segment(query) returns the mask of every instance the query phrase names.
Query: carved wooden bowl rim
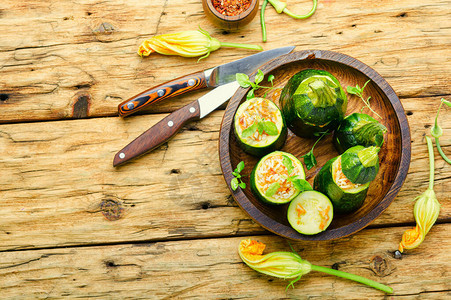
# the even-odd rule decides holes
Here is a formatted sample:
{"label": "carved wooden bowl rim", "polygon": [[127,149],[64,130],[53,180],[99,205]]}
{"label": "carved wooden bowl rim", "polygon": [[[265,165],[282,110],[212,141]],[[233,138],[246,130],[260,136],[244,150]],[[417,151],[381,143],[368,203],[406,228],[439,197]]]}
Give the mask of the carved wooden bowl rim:
{"label": "carved wooden bowl rim", "polygon": [[[233,177],[232,173],[233,169],[230,154],[230,137],[234,115],[241,101],[246,95],[250,88],[239,88],[229,102],[222,120],[219,142],[219,155],[222,173],[232,195],[240,207],[256,222],[266,229],[278,235],[295,240],[323,241],[336,239],[350,235],[366,227],[373,221],[389,206],[400,190],[408,173],[411,157],[411,137],[407,118],[402,105],[394,90],[383,77],[370,67],[358,60],[347,55],[332,51],[318,50],[303,50],[281,56],[265,64],[259,68],[265,75],[276,69],[292,63],[310,59],[333,62],[345,65],[366,75],[383,92],[390,102],[398,122],[401,135],[401,153],[400,162],[391,186],[385,196],[373,209],[356,221],[347,225],[338,228],[328,229],[319,234],[310,236],[298,233],[290,227],[271,218],[256,207],[240,188],[233,191],[230,184]],[[250,76],[252,81],[255,76],[256,72]]]}

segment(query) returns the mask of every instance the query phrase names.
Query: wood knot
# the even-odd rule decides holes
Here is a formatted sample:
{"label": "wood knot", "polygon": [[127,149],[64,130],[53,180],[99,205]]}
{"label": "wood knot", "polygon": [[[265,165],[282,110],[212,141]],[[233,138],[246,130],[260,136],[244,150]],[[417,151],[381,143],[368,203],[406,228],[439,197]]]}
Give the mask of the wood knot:
{"label": "wood knot", "polygon": [[116,30],[113,25],[107,22],[102,22],[97,28],[93,30],[94,33],[101,34],[107,34],[105,35],[111,34]]}
{"label": "wood knot", "polygon": [[89,114],[89,110],[91,102],[91,95],[85,91],[80,91],[75,94],[73,98],[73,104],[72,117],[75,118],[86,118]]}
{"label": "wood knot", "polygon": [[108,199],[107,200],[103,200],[100,204],[100,209],[105,218],[110,221],[114,221],[118,220],[122,218],[124,209],[123,208],[122,203],[116,200]]}
{"label": "wood knot", "polygon": [[378,255],[373,257],[370,264],[370,268],[375,274],[376,275],[380,277],[384,277],[389,275],[394,271],[392,267],[386,259]]}
{"label": "wood knot", "polygon": [[7,101],[9,99],[9,95],[4,93],[0,93],[0,101],[3,102]]}

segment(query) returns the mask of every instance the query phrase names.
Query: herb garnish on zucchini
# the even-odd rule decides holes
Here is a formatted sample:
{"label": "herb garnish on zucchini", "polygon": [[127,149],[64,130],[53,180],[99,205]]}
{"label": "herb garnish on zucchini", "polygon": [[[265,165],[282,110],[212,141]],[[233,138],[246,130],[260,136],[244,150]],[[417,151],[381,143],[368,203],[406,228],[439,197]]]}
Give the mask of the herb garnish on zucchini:
{"label": "herb garnish on zucchini", "polygon": [[250,178],[251,189],[255,196],[264,202],[270,204],[284,204],[289,202],[305,189],[304,182],[305,184],[305,175],[302,163],[293,155],[282,151],[275,151],[265,156],[257,163],[252,172]]}
{"label": "herb garnish on zucchini", "polygon": [[281,148],[284,144],[287,136],[287,129],[282,115],[279,109],[272,101],[262,98],[252,98],[241,104],[238,108],[234,118],[234,131],[240,146],[245,152],[257,156],[261,156]]}

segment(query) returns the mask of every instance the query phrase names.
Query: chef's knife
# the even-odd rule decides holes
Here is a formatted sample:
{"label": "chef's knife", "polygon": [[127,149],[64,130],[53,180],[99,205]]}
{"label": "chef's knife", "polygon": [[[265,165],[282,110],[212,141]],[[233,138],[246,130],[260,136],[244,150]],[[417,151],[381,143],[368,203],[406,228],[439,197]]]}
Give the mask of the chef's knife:
{"label": "chef's knife", "polygon": [[121,150],[115,156],[113,162],[113,166],[117,166],[147,152],[152,150],[161,145],[178,132],[182,127],[188,121],[201,119],[207,115],[232,97],[239,87],[239,84],[235,81],[233,81],[219,86],[198,99],[167,116],[142,134]]}
{"label": "chef's knife", "polygon": [[154,103],[164,99],[199,89],[209,87],[216,87],[234,81],[236,73],[241,73],[250,74],[257,70],[259,66],[281,55],[290,53],[295,47],[289,46],[265,51],[231,62],[203,71],[183,76],[155,87],[147,90],[119,104],[118,109],[119,115],[124,117],[142,109]]}

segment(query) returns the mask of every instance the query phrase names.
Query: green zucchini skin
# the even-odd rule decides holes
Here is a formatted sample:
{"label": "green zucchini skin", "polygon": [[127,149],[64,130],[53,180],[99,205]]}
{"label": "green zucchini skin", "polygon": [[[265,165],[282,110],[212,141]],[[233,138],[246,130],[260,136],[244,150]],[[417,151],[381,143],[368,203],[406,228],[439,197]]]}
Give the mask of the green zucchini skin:
{"label": "green zucchini skin", "polygon": [[[347,107],[347,98],[339,82],[333,75],[328,72],[323,70],[308,69],[299,72],[289,79],[287,84],[283,89],[279,101],[282,112],[289,128],[298,136],[310,138],[319,136],[325,131],[337,128],[341,120],[343,120]],[[319,83],[319,88],[313,88],[314,83]],[[324,83],[322,86],[320,80]],[[327,93],[322,92],[327,90]]]}
{"label": "green zucchini skin", "polygon": [[332,165],[338,157],[335,157],[327,162],[321,169],[315,177],[314,182],[314,189],[326,195],[331,201],[333,205],[334,213],[341,214],[349,213],[354,211],[361,207],[366,197],[369,186],[369,183],[366,184],[360,187],[360,189],[354,193],[347,192],[340,188],[335,182],[332,175]]}
{"label": "green zucchini skin", "polygon": [[282,148],[286,141],[288,132],[286,124],[283,116],[279,108],[271,101],[264,99],[270,102],[279,112],[281,116],[282,122],[282,127],[276,140],[270,144],[262,146],[251,145],[247,143],[244,139],[242,139],[238,133],[237,129],[237,125],[236,118],[238,118],[238,112],[240,111],[240,107],[245,104],[245,102],[241,104],[239,108],[237,109],[237,113],[234,118],[234,133],[238,144],[243,151],[254,156],[261,157],[274,151],[278,150]]}
{"label": "green zucchini skin", "polygon": [[264,203],[274,205],[280,205],[288,203],[298,195],[301,191],[296,191],[291,197],[283,201],[276,202],[276,201],[266,197],[265,195],[261,193],[257,186],[256,172],[260,164],[271,155],[275,155],[282,154],[290,157],[294,161],[300,165],[302,172],[300,179],[305,179],[305,172],[302,163],[294,156],[292,154],[280,151],[275,151],[269,154],[268,154],[260,159],[258,163],[254,167],[250,176],[250,182],[251,190],[256,197]]}
{"label": "green zucchini skin", "polygon": [[366,114],[360,113],[353,113],[345,118],[334,132],[333,141],[334,146],[340,154],[344,153],[348,149],[354,146],[361,145],[366,147],[373,146],[381,147],[384,141],[384,135],[387,131],[387,128],[378,122],[377,120]]}
{"label": "green zucchini skin", "polygon": [[[379,164],[378,153],[381,148],[372,146],[371,147],[355,146],[345,151],[341,156],[341,160],[342,170],[343,174],[352,182],[358,184],[364,184],[374,180],[379,170]],[[362,162],[362,158],[366,161],[370,161],[370,163]]]}

